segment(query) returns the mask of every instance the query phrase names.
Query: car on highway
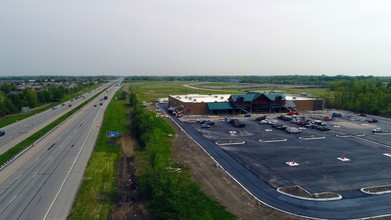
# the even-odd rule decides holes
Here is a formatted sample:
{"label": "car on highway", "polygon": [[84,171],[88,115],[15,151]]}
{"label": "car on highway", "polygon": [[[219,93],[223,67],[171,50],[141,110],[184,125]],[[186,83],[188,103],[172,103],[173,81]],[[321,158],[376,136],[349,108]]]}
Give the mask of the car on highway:
{"label": "car on highway", "polygon": [[376,133],[382,133],[383,132],[382,128],[378,127],[371,130],[373,131],[371,132]]}
{"label": "car on highway", "polygon": [[68,107],[72,107],[72,104],[69,104]]}
{"label": "car on highway", "polygon": [[5,135],[5,131],[4,130],[0,130],[0,136],[4,136]]}

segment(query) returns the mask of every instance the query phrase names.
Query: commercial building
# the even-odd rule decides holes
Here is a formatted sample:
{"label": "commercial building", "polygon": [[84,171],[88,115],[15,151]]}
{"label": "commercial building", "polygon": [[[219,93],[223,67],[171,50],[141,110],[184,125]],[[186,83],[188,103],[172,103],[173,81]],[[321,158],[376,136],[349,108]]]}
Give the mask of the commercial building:
{"label": "commercial building", "polygon": [[305,96],[292,96],[274,93],[249,92],[245,94],[236,94],[232,95],[224,94],[216,94],[202,95],[198,94],[176,95],[169,95],[168,99],[168,103],[171,110],[175,110],[184,114],[229,114],[252,113],[271,113],[295,111],[323,110],[323,100],[316,98],[312,98]]}

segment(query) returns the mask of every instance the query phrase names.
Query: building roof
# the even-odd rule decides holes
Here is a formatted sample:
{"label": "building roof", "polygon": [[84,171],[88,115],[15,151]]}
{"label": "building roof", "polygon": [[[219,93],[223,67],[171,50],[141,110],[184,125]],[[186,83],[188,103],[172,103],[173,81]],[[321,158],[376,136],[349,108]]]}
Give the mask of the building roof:
{"label": "building roof", "polygon": [[262,95],[265,95],[269,100],[274,101],[280,98],[278,97],[281,97],[280,101],[281,100],[286,100],[284,95],[280,94],[272,93],[266,93]]}
{"label": "building roof", "polygon": [[232,95],[231,96],[234,102],[240,101],[249,102],[253,101],[254,100],[260,96],[260,94],[258,93],[245,93],[247,94],[242,94],[236,95],[238,94]]}
{"label": "building roof", "polygon": [[235,105],[234,107],[230,102],[210,102],[212,103],[208,103],[208,106],[209,110],[229,110],[236,109]]}
{"label": "building roof", "polygon": [[195,94],[188,94],[186,95],[168,95],[170,96],[181,101],[181,102],[188,103],[201,103],[220,102],[228,102],[228,100],[230,96],[230,94],[211,94],[207,95]]}

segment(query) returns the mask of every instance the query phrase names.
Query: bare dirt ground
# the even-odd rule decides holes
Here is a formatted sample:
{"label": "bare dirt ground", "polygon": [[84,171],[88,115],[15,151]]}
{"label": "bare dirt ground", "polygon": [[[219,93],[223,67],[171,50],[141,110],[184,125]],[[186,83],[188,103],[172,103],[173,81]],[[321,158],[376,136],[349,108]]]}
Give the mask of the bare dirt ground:
{"label": "bare dirt ground", "polygon": [[191,168],[193,176],[201,185],[204,192],[209,196],[217,200],[221,204],[227,208],[227,210],[235,215],[240,219],[268,219],[272,220],[279,219],[285,219],[289,220],[302,219],[273,209],[257,201],[220,168],[216,166],[213,160],[193,141],[183,132],[169,119],[166,120],[176,129],[176,137],[173,146],[173,158]]}
{"label": "bare dirt ground", "polygon": [[137,179],[135,173],[135,168],[133,163],[134,155],[134,142],[130,137],[125,135],[125,136],[121,138],[121,145],[123,154],[119,160],[117,165],[119,169],[118,169],[116,185],[117,189],[114,205],[111,217],[111,219],[141,219],[148,219],[148,216],[146,210],[141,202],[141,198],[137,184]]}

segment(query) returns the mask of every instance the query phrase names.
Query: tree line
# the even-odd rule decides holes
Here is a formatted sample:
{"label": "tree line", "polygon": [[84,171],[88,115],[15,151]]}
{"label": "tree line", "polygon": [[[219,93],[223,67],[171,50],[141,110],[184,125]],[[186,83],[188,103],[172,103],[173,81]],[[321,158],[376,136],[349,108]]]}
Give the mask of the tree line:
{"label": "tree line", "polygon": [[[343,75],[331,76],[322,75],[318,76],[312,75],[293,75],[271,76],[249,75],[244,76],[134,76],[126,77],[125,80],[129,82],[140,81],[190,81],[213,82],[226,82],[249,83],[264,83],[281,84],[304,85],[314,85],[318,86],[327,87],[333,82],[341,80],[350,80],[352,79],[363,80],[376,78],[372,76],[347,76]],[[390,77],[376,77],[383,80],[390,80]]]}
{"label": "tree line", "polygon": [[57,86],[53,85],[38,90],[34,88],[25,88],[20,91],[17,88],[16,84],[12,83],[3,83],[0,87],[0,117],[3,117],[9,114],[19,113],[21,111],[21,107],[27,107],[34,108],[52,102],[58,102],[62,100],[66,95],[70,95],[75,93],[81,90],[86,87],[94,85],[92,82],[88,84],[79,83],[75,83],[75,86],[71,88],[67,88],[63,86]]}
{"label": "tree line", "polygon": [[324,98],[325,100],[326,107],[347,110],[360,113],[379,115],[391,116],[391,81],[373,77],[374,78],[360,79],[353,78],[346,80],[338,80],[330,83],[329,87],[330,91],[329,96]]}

